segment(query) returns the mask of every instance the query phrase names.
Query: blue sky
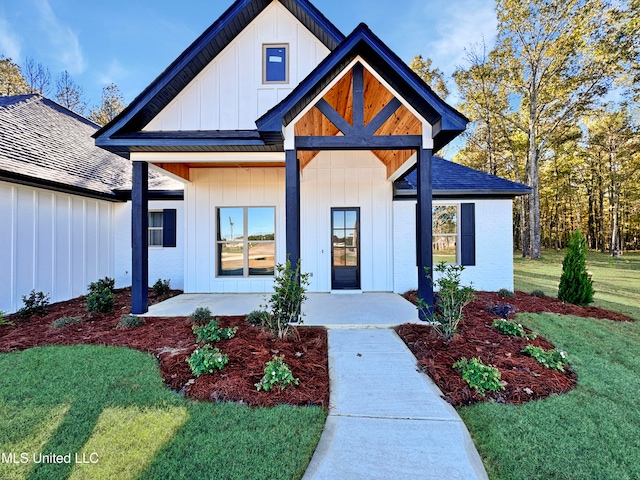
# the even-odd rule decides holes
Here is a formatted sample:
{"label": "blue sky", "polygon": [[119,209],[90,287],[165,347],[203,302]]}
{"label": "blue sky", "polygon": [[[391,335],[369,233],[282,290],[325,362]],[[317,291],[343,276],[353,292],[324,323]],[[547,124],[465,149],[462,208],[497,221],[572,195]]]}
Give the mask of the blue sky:
{"label": "blue sky", "polygon": [[[128,103],[155,78],[231,4],[233,0],[100,0],[1,0],[0,5],[0,54],[22,64],[27,56],[46,65],[54,76],[66,69],[83,89],[90,107],[99,103],[102,87],[114,82],[122,91]],[[346,35],[361,22],[365,23],[394,51],[407,63],[417,54],[432,58],[435,65],[449,76],[457,65],[464,65],[464,48],[484,38],[491,45],[495,35],[496,23],[493,0],[312,0],[315,6]]]}

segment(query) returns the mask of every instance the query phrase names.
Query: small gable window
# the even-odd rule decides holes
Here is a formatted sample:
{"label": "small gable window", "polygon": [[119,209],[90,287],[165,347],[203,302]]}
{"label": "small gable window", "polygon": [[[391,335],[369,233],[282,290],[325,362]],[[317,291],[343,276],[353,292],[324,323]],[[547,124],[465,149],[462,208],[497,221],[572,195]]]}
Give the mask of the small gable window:
{"label": "small gable window", "polygon": [[289,83],[289,67],[288,44],[268,44],[263,46],[263,83]]}

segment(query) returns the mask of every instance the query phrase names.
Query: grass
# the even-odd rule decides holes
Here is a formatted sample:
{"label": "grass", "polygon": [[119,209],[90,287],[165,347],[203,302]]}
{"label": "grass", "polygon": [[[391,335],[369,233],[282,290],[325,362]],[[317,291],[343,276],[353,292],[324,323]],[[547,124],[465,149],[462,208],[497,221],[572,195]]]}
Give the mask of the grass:
{"label": "grass", "polygon": [[[321,408],[281,406],[273,408],[251,408],[235,404],[200,402],[189,400],[167,389],[162,382],[155,358],[123,347],[77,346],[49,346],[0,355],[0,371],[4,372],[0,388],[0,451],[6,456],[13,452],[15,460],[26,452],[28,461],[23,463],[0,462],[0,478],[9,480],[65,478],[76,479],[176,479],[209,478],[241,479],[252,478],[301,478],[317,444],[324,425],[326,412]],[[70,455],[71,464],[34,463],[33,454]]]}
{"label": "grass", "polygon": [[[593,305],[628,315],[635,319],[640,321],[640,252],[626,253],[618,259],[604,253],[596,252],[588,252],[586,260],[587,268],[593,275],[595,293]],[[544,291],[547,295],[556,297],[565,251],[544,250],[542,259],[533,261],[528,259],[523,259],[517,252],[514,257],[514,267],[515,289],[530,292],[537,289]]]}
{"label": "grass", "polygon": [[459,413],[469,429],[491,479],[614,479],[619,480],[640,478],[640,411],[638,404],[638,392],[640,388],[640,323],[624,323],[547,314],[520,314],[517,319],[554,342],[557,347],[568,352],[570,362],[578,376],[578,387],[569,393],[518,406],[483,403],[460,409]]}
{"label": "grass", "polygon": [[[530,479],[640,479],[640,410],[638,399],[640,388],[640,323],[624,323],[550,314],[518,314],[518,321],[552,341],[556,347],[568,352],[570,364],[578,375],[578,385],[572,392],[519,406],[484,403],[462,408],[458,411],[469,429],[491,479],[503,480]],[[618,260],[604,254],[589,252],[586,265],[593,274],[596,291],[595,305],[624,313],[640,321],[640,253],[626,254]],[[516,289],[530,292],[538,288],[551,296],[556,296],[564,252],[546,251],[541,262],[515,258]]]}

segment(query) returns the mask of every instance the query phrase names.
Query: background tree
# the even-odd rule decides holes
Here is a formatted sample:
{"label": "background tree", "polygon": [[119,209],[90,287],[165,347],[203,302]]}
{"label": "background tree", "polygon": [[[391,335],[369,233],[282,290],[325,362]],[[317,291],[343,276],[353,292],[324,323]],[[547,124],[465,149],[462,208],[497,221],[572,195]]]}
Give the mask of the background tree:
{"label": "background tree", "polygon": [[124,98],[118,87],[114,84],[112,84],[102,89],[102,99],[101,104],[93,108],[90,112],[89,119],[99,125],[104,126],[116,117],[125,107]]}
{"label": "background tree", "polygon": [[446,99],[448,97],[449,93],[442,71],[437,68],[432,68],[432,60],[429,58],[423,59],[422,55],[417,55],[410,63],[410,68],[419,75],[422,80],[433,89],[435,93],[439,95],[442,99]]}
{"label": "background tree", "polygon": [[527,157],[528,177],[532,192],[529,202],[529,230],[530,258],[536,259],[541,257],[541,242],[539,166],[548,156],[558,129],[575,122],[584,111],[608,91],[617,68],[611,25],[612,8],[602,0],[534,0],[528,3],[517,0],[497,0],[498,32],[498,43],[494,52],[506,73],[511,105],[515,105],[520,115],[507,117],[527,137]]}
{"label": "background tree", "polygon": [[27,57],[24,64],[23,70],[24,74],[23,74],[27,87],[28,93],[34,94],[36,93],[47,97],[51,88],[51,74],[48,68],[41,63],[37,62],[31,57]]}
{"label": "background tree", "polygon": [[19,66],[13,62],[11,58],[5,58],[4,56],[0,56],[0,96],[20,95],[28,93],[28,88]]}
{"label": "background tree", "polygon": [[69,73],[65,69],[56,79],[56,88],[55,99],[59,104],[80,115],[84,116],[87,104],[83,97],[83,88],[74,81]]}

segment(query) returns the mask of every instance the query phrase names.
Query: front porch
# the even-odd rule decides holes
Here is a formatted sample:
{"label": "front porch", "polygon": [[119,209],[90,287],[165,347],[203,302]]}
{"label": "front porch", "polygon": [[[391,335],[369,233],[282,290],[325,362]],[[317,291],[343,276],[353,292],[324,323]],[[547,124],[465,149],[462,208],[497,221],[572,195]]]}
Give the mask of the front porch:
{"label": "front porch", "polygon": [[[328,328],[388,328],[410,322],[418,322],[417,310],[413,305],[398,294],[383,292],[370,292],[372,293],[351,294],[310,293],[302,308],[304,314],[303,326],[324,326]],[[229,294],[182,294],[149,307],[149,312],[141,316],[159,317],[189,316],[197,307],[208,307],[214,316],[245,315],[267,303],[268,294],[241,294],[231,293]]]}

